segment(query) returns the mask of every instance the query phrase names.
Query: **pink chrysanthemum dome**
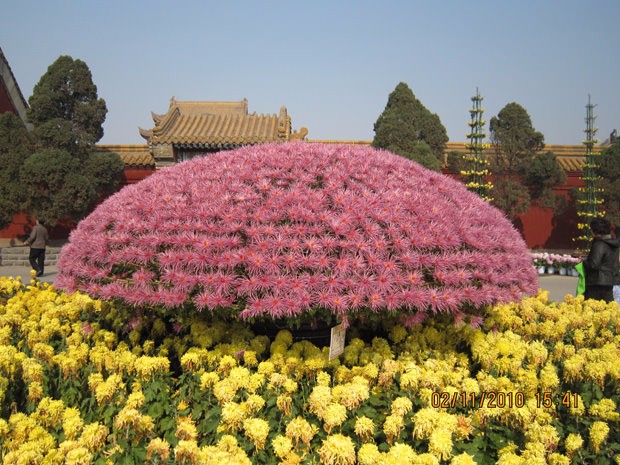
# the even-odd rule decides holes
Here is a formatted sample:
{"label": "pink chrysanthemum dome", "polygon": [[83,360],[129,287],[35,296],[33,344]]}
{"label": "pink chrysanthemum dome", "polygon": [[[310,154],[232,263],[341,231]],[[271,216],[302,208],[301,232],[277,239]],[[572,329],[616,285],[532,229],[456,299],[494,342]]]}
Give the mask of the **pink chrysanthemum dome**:
{"label": "pink chrysanthemum dome", "polygon": [[56,287],[69,291],[81,290],[99,298],[120,300],[139,307],[194,308],[200,311],[230,310],[243,319],[255,317],[286,318],[322,311],[346,319],[365,313],[405,315],[411,324],[435,313],[451,313],[458,322],[466,317],[479,324],[485,305],[516,300],[537,291],[537,277],[522,237],[500,211],[464,188],[463,184],[399,156],[367,146],[297,143],[255,145],[209,155],[166,168],[108,198],[77,226],[62,250]]}

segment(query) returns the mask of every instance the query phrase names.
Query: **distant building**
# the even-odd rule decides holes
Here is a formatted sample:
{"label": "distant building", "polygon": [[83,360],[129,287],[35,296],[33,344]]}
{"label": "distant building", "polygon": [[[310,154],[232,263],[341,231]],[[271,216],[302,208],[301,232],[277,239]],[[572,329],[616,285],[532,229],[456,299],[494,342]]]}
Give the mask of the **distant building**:
{"label": "distant building", "polygon": [[198,155],[237,148],[242,146],[270,142],[283,142],[296,139],[304,139],[307,134],[307,129],[303,128],[298,132],[291,131],[291,120],[285,107],[281,107],[279,114],[263,114],[249,113],[247,98],[240,101],[177,101],[173,96],[167,113],[162,115],[151,113],[155,126],[151,130],[139,129],[140,133],[146,140],[158,169],[175,163],[186,160]]}

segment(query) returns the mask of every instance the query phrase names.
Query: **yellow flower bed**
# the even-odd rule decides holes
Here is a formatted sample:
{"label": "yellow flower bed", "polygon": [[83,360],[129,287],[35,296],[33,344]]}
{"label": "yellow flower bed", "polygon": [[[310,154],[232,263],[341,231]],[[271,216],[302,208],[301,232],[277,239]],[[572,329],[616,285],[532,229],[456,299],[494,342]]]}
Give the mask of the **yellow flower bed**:
{"label": "yellow flower bed", "polygon": [[409,329],[397,325],[386,328],[386,335],[365,342],[353,334],[341,358],[329,361],[327,348],[318,348],[306,341],[295,342],[290,331],[281,331],[273,340],[255,335],[242,326],[196,320],[189,329],[155,318],[126,317],[122,308],[80,294],[66,295],[45,284],[0,277],[0,451],[2,464],[106,464],[111,463],[208,464],[287,464],[370,465],[411,464],[432,465],[601,464],[620,463],[620,413],[620,311],[617,305],[567,296],[562,303],[548,303],[545,291],[521,302],[492,308],[482,330],[435,321]]}

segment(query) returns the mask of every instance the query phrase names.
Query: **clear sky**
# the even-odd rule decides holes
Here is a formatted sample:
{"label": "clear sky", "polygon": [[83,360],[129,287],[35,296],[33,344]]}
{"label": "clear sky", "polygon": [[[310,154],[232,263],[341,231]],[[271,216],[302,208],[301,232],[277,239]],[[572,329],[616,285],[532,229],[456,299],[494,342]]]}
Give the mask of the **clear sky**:
{"label": "clear sky", "polygon": [[85,61],[108,108],[102,144],[144,144],[137,128],[153,128],[151,112],[166,113],[172,95],[178,100],[249,100],[249,112],[274,114],[284,105],[292,119],[293,129],[308,127],[308,139],[372,140],[373,126],[397,84],[402,80],[431,112],[438,114],[452,142],[465,142],[472,97],[479,87],[487,121],[509,102],[517,102],[529,112],[535,129],[543,133],[548,144],[580,144],[584,136],[586,105],[590,93],[602,142],[620,123],[620,0],[522,0],[518,1],[416,0],[316,0],[304,1],[246,0],[161,1],[107,0],[4,0],[0,20],[0,44],[26,100],[49,65],[63,54]]}

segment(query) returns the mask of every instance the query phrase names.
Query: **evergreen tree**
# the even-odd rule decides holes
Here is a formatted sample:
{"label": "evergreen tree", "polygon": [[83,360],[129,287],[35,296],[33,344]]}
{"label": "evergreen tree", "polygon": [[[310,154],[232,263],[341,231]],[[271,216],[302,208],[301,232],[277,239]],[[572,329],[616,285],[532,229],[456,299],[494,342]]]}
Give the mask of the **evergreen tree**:
{"label": "evergreen tree", "polygon": [[103,136],[103,125],[107,111],[105,101],[97,96],[97,86],[93,83],[91,73],[86,63],[78,59],[74,60],[68,56],[61,56],[51,65],[35,86],[29,101],[28,119],[35,127],[35,132],[44,147],[62,149],[78,156],[88,156],[93,150],[95,145]]}
{"label": "evergreen tree", "polygon": [[[431,169],[439,170],[448,138],[445,128],[437,115],[430,112],[414,95],[406,83],[400,82],[388,97],[388,101],[384,110],[377,120],[374,126],[375,136],[372,143],[373,147],[386,149],[392,152],[412,159]],[[429,157],[427,149],[416,147],[423,142],[430,150],[433,157]]]}
{"label": "evergreen tree", "polygon": [[489,127],[493,152],[489,158],[491,168],[495,177],[493,203],[505,212],[513,220],[519,214],[524,213],[532,202],[559,210],[565,205],[553,192],[553,188],[565,182],[566,176],[553,152],[540,153],[544,148],[544,135],[533,128],[530,116],[524,108],[514,101],[502,108],[496,117],[491,118]]}
{"label": "evergreen tree", "polygon": [[524,108],[517,103],[513,102],[508,104],[494,117],[490,121],[490,128],[491,142],[495,150],[495,155],[491,158],[492,170],[495,174],[503,173],[513,176],[523,161],[544,148],[544,135],[533,128],[530,116]]}
{"label": "evergreen tree", "polygon": [[564,197],[554,195],[553,188],[564,184],[567,178],[566,174],[553,152],[547,150],[547,152],[530,156],[526,158],[526,162],[522,162],[519,167],[519,172],[522,182],[529,190],[531,200],[535,202],[540,206],[552,208],[557,211],[565,207]]}
{"label": "evergreen tree", "polygon": [[[620,143],[614,143],[603,151],[600,156],[598,165],[596,169],[596,173],[600,178],[601,195],[605,212],[606,218],[616,226],[616,228],[620,227]],[[618,234],[618,228],[615,233]]]}
{"label": "evergreen tree", "polygon": [[29,100],[30,108],[28,112],[29,121],[33,124],[38,148],[24,163],[20,171],[25,198],[23,204],[25,211],[45,217],[47,223],[53,226],[60,220],[70,218],[77,221],[87,214],[102,197],[115,191],[120,181],[124,166],[118,155],[104,155],[95,153],[95,145],[103,135],[103,124],[107,111],[105,101],[97,96],[97,90],[88,67],[82,60],[74,60],[68,56],[61,56],[51,65],[36,85]]}
{"label": "evergreen tree", "polygon": [[7,112],[0,115],[0,228],[10,224],[15,213],[19,212],[25,197],[20,178],[21,167],[33,148],[32,138],[22,120],[11,112]]}

